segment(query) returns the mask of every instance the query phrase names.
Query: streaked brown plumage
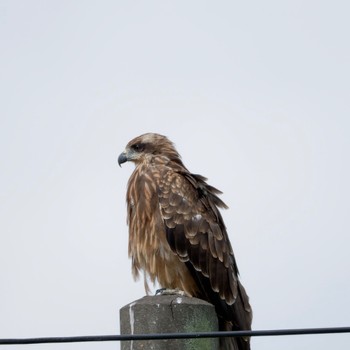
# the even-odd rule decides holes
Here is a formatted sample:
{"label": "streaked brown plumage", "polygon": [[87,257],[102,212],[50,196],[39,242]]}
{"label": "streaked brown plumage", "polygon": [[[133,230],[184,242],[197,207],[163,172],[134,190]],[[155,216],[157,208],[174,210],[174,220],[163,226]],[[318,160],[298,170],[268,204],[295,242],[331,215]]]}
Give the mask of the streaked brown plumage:
{"label": "streaked brown plumage", "polygon": [[[251,330],[252,313],[248,297],[238,277],[238,270],[225,226],[219,208],[228,208],[218,196],[221,192],[206,183],[206,178],[199,175],[191,174],[183,164],[180,156],[172,143],[163,135],[148,133],[135,138],[128,143],[125,150],[118,158],[119,164],[132,160],[136,167],[128,182],[127,199],[129,234],[129,255],[132,260],[132,269],[135,279],[143,271],[146,291],[148,291],[147,279],[154,283],[157,279],[161,287],[182,290],[192,296],[204,299],[215,305],[221,330]],[[237,338],[226,338],[221,343],[221,349],[250,350],[249,339]]]}

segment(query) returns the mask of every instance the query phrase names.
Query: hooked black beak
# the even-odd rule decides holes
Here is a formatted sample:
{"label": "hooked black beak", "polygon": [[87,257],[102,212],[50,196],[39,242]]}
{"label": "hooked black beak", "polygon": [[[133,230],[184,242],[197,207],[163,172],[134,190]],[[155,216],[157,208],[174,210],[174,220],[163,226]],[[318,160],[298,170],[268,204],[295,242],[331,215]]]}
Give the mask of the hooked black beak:
{"label": "hooked black beak", "polygon": [[125,152],[123,152],[119,155],[118,159],[118,163],[120,167],[122,165],[120,164],[127,162],[128,160],[127,156],[126,156]]}

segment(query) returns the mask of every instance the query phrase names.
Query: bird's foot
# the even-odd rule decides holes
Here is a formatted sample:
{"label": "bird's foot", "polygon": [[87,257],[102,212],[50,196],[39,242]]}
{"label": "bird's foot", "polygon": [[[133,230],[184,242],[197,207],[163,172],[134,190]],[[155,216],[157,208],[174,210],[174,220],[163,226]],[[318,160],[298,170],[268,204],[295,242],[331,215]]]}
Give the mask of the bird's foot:
{"label": "bird's foot", "polygon": [[157,289],[155,295],[177,295],[184,296],[187,294],[184,291],[177,289],[159,288],[161,289]]}

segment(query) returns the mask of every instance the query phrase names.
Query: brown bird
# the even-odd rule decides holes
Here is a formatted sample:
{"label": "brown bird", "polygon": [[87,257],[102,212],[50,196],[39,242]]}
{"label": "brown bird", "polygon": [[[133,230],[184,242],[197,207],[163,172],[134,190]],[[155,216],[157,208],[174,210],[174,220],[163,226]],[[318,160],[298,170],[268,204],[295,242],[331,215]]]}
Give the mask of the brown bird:
{"label": "brown bird", "polygon": [[[135,279],[143,271],[146,291],[149,291],[147,280],[159,283],[161,287],[169,289],[179,289],[191,296],[206,300],[215,306],[219,321],[220,330],[251,330],[252,313],[247,294],[238,277],[238,269],[223,219],[218,208],[227,208],[226,204],[217,196],[221,192],[208,184],[203,176],[190,173],[183,163],[173,144],[167,137],[153,133],[148,133],[135,138],[128,143],[125,150],[118,158],[119,165],[128,161],[134,162],[136,167],[129,180],[126,199],[128,212],[127,219],[129,227],[129,255],[132,260],[132,269]],[[250,350],[250,338],[223,338],[220,344],[221,350]]]}

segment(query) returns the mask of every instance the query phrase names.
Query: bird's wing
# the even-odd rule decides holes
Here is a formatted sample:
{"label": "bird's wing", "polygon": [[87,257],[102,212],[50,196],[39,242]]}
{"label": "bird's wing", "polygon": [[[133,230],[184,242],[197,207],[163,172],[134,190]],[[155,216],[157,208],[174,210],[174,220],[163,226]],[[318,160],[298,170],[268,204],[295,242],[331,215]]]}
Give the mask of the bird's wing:
{"label": "bird's wing", "polygon": [[238,279],[238,271],[227,232],[217,205],[224,206],[224,204],[216,195],[219,191],[205,183],[205,179],[197,175],[168,171],[163,177],[159,184],[159,202],[161,214],[165,225],[167,240],[173,252],[177,254],[180,260],[184,262],[190,270],[201,292],[199,296],[206,299],[215,305],[218,312],[226,319],[231,319],[236,326],[243,329],[249,329],[251,316],[247,317],[246,313],[250,313],[250,308],[247,296],[244,289]]}

